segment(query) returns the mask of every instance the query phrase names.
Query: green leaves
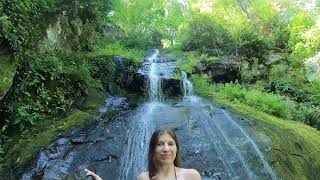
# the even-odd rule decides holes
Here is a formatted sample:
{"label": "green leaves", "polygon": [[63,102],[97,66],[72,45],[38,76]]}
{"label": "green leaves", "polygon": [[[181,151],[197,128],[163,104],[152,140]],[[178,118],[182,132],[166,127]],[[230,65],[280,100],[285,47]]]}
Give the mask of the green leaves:
{"label": "green leaves", "polygon": [[122,42],[128,47],[136,47],[142,49],[150,47],[157,47],[162,46],[162,41],[166,41],[172,44],[175,39],[178,32],[179,27],[182,22],[183,17],[181,7],[177,2],[171,1],[167,1],[159,0],[161,1],[144,0],[136,1],[132,0],[126,1],[118,0],[120,1],[115,1],[114,6],[115,14],[110,18],[117,24],[118,24],[125,33],[126,37]]}

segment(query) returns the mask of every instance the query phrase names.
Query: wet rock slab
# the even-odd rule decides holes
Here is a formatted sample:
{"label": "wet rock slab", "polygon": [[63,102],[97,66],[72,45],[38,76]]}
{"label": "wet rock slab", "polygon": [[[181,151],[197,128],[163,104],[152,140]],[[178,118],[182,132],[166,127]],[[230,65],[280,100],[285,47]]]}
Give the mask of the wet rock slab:
{"label": "wet rock slab", "polygon": [[[125,142],[124,132],[126,131],[126,117],[130,112],[128,108],[128,103],[126,98],[118,97],[108,97],[105,104],[100,110],[101,115],[87,125],[80,128],[73,129],[69,134],[59,138],[48,147],[39,152],[38,158],[33,166],[29,171],[22,175],[21,179],[85,179],[83,168],[88,168],[96,172],[107,179],[114,179],[118,176],[117,170],[119,166],[119,158],[122,152],[122,147]],[[103,121],[103,117],[107,117],[109,112],[110,113],[116,109],[116,108],[121,109],[121,115],[109,121]],[[114,169],[114,171],[110,171],[110,169]]]}

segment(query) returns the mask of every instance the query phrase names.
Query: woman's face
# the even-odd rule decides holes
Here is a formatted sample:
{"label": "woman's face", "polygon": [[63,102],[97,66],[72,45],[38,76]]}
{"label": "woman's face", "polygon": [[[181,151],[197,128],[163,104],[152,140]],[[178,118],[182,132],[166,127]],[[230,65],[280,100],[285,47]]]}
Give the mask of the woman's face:
{"label": "woman's face", "polygon": [[173,164],[176,157],[177,152],[177,148],[176,144],[174,140],[169,134],[166,133],[159,136],[158,142],[155,149],[154,157],[156,162],[162,164]]}

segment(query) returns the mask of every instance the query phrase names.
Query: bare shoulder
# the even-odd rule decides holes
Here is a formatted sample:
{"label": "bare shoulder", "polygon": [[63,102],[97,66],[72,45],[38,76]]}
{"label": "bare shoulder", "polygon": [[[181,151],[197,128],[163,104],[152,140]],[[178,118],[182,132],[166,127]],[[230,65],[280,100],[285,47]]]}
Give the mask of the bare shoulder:
{"label": "bare shoulder", "polygon": [[137,180],[149,180],[149,172],[143,172],[139,174],[137,178]]}
{"label": "bare shoulder", "polygon": [[193,169],[188,169],[180,168],[180,171],[181,175],[185,178],[183,179],[190,180],[201,180],[201,178],[200,174],[197,170]]}

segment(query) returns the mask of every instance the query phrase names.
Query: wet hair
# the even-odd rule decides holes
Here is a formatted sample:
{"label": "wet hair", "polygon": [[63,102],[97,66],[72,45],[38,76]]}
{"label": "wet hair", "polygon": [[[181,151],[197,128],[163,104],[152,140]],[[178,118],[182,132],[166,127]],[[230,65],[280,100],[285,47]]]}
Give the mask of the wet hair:
{"label": "wet hair", "polygon": [[177,149],[176,158],[175,156],[174,165],[176,167],[181,167],[181,162],[180,147],[178,142],[177,137],[173,129],[168,128],[165,128],[161,129],[157,129],[152,135],[151,139],[150,139],[148,155],[148,166],[149,176],[150,180],[153,176],[155,176],[157,172],[156,166],[156,162],[154,162],[154,156],[156,147],[160,136],[166,134],[170,135],[171,137],[175,142]]}

